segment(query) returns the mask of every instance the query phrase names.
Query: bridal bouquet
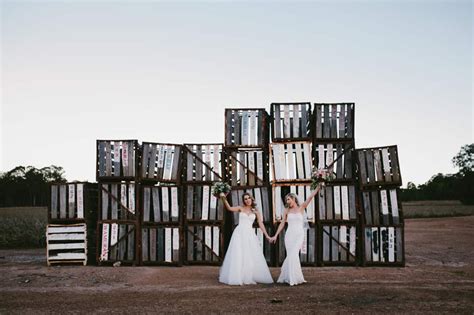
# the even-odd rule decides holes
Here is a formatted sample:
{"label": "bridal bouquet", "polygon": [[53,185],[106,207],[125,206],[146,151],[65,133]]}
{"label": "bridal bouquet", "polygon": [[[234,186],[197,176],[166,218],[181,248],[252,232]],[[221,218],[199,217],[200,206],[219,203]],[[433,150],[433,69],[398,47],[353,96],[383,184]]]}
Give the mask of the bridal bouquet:
{"label": "bridal bouquet", "polygon": [[334,176],[332,171],[327,169],[315,169],[312,174],[312,181],[311,188],[312,190],[316,189],[319,184],[320,184],[324,185],[325,183],[330,181],[334,179]]}
{"label": "bridal bouquet", "polygon": [[217,198],[219,198],[219,196],[222,192],[223,193],[226,195],[231,191],[231,189],[230,185],[224,182],[217,182],[215,183],[214,183],[211,189],[213,195]]}

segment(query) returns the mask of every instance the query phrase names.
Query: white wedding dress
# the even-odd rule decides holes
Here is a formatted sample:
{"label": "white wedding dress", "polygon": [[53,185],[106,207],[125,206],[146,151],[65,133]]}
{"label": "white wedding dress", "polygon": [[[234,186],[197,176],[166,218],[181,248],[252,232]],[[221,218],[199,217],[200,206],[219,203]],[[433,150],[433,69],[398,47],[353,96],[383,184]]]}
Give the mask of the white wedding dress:
{"label": "white wedding dress", "polygon": [[302,213],[288,213],[287,219],[288,225],[285,235],[285,240],[286,257],[281,268],[281,273],[278,279],[277,283],[287,283],[291,285],[297,285],[306,282],[303,276],[299,254],[301,248],[304,241],[304,235],[305,231],[304,226],[304,218]]}
{"label": "white wedding dress", "polygon": [[256,215],[252,213],[249,215],[239,212],[239,224],[234,230],[231,239],[224,261],[220,269],[219,282],[231,285],[237,285],[263,283],[274,283],[257,237],[253,229],[252,225],[255,220]]}

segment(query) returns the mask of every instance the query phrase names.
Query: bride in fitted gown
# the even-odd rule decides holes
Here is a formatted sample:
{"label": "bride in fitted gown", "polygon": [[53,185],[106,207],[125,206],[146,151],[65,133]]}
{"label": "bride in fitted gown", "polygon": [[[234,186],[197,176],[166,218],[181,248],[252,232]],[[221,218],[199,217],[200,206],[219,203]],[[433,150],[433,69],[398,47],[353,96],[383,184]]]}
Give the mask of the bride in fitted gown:
{"label": "bride in fitted gown", "polygon": [[287,283],[293,286],[306,282],[302,272],[299,254],[301,248],[304,241],[306,219],[304,215],[305,208],[306,208],[314,197],[319,192],[320,186],[315,190],[314,190],[304,203],[300,207],[296,194],[290,193],[285,196],[286,208],[281,222],[274,236],[270,238],[271,242],[275,242],[279,234],[283,229],[285,225],[285,222],[288,222],[288,227],[285,234],[285,240],[286,257],[281,268],[281,272],[277,282],[280,283]]}
{"label": "bride in fitted gown", "polygon": [[224,261],[220,269],[219,282],[231,285],[237,285],[263,283],[274,283],[257,237],[253,229],[253,223],[256,218],[260,228],[267,239],[271,239],[270,238],[263,224],[261,214],[255,208],[254,200],[250,194],[246,193],[242,196],[243,206],[231,207],[223,194],[221,197],[227,210],[234,212],[239,212],[239,223],[233,232],[229,246],[226,253]]}

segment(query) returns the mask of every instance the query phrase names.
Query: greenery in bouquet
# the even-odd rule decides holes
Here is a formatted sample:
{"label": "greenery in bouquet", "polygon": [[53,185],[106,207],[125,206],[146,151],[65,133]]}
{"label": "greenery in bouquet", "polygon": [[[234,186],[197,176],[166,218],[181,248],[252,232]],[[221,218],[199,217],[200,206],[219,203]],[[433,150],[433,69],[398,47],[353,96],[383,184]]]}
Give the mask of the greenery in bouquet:
{"label": "greenery in bouquet", "polygon": [[312,180],[311,189],[313,190],[317,188],[319,184],[323,185],[327,182],[331,181],[334,179],[334,175],[332,171],[327,169],[315,169],[312,174]]}
{"label": "greenery in bouquet", "polygon": [[224,182],[217,182],[213,184],[212,189],[212,194],[216,197],[218,198],[221,193],[224,193],[226,196],[231,190],[231,186],[228,184]]}

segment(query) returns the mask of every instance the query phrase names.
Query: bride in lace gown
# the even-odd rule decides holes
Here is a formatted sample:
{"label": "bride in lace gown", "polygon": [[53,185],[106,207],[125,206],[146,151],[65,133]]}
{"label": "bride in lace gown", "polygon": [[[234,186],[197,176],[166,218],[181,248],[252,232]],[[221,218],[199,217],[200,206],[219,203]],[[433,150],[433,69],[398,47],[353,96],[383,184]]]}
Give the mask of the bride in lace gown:
{"label": "bride in lace gown", "polygon": [[223,193],[221,197],[227,210],[234,212],[239,212],[239,223],[233,232],[229,246],[226,253],[224,261],[220,269],[219,282],[231,285],[237,285],[263,283],[274,283],[257,237],[253,229],[253,223],[256,218],[260,228],[267,239],[271,239],[270,238],[263,224],[261,215],[256,209],[253,197],[247,193],[242,196],[243,206],[234,207],[230,206]]}
{"label": "bride in lace gown", "polygon": [[314,190],[304,203],[300,206],[296,195],[292,193],[287,194],[285,197],[286,206],[281,223],[280,223],[276,233],[270,240],[271,242],[275,242],[279,234],[283,229],[285,225],[285,222],[288,222],[288,227],[285,234],[285,241],[286,257],[281,268],[281,273],[278,279],[277,283],[287,283],[292,286],[306,282],[302,272],[299,254],[304,241],[305,227],[307,220],[305,216],[305,209],[314,197],[319,192],[320,186],[316,190]]}

